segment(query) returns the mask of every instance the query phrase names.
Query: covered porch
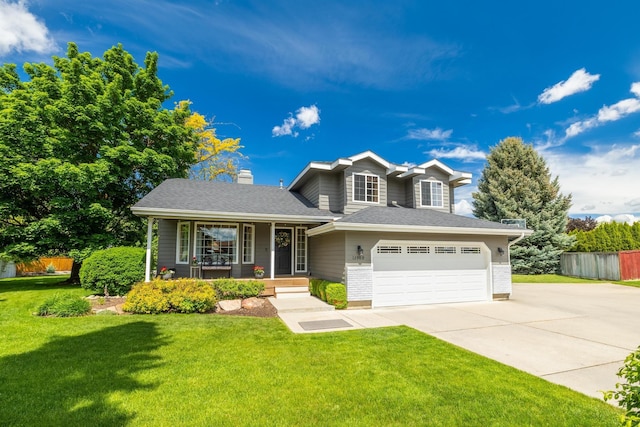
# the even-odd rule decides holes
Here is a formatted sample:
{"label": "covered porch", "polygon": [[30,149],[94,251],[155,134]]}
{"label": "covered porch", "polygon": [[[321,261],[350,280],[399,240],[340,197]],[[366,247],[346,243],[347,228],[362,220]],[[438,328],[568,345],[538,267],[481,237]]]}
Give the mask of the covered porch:
{"label": "covered porch", "polygon": [[151,270],[154,224],[157,225],[158,252],[157,259],[157,269],[164,267],[175,271],[174,277],[197,277],[205,279],[227,277],[251,279],[255,277],[254,269],[261,267],[267,287],[268,296],[275,293],[276,282],[280,282],[283,287],[296,285],[304,281],[303,285],[308,287],[309,265],[309,248],[306,231],[315,224],[296,222],[266,222],[239,220],[235,221],[148,217],[145,280],[150,281],[153,275]]}

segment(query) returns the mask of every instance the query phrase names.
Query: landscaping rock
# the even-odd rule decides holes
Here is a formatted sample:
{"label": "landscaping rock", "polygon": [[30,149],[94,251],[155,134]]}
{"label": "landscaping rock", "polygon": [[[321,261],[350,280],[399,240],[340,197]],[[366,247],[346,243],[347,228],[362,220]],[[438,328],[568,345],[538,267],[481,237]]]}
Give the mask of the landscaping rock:
{"label": "landscaping rock", "polygon": [[245,309],[251,309],[260,308],[264,306],[265,305],[265,301],[266,300],[255,297],[251,297],[253,298],[249,298],[242,300],[242,302],[241,307]]}
{"label": "landscaping rock", "polygon": [[217,303],[219,310],[224,311],[230,311],[239,310],[242,306],[242,301],[240,300],[222,300]]}

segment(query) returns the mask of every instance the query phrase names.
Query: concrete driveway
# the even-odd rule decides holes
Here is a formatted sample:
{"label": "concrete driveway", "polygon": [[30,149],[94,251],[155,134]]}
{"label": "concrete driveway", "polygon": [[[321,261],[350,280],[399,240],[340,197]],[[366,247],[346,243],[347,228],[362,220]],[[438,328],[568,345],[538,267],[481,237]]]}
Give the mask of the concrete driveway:
{"label": "concrete driveway", "polygon": [[640,288],[616,285],[574,284],[515,284],[511,300],[485,303],[474,303],[375,310],[376,314],[427,333],[451,343],[511,366],[594,397],[602,398],[601,390],[613,390],[619,379],[616,374],[626,356],[640,345]]}
{"label": "concrete driveway", "polygon": [[319,313],[294,313],[281,316],[293,331],[299,332],[300,320],[344,319],[352,329],[404,324],[466,349],[596,398],[602,399],[601,390],[613,390],[619,379],[616,374],[626,356],[640,345],[640,288],[615,285],[587,284],[515,284],[511,300],[476,303],[467,303],[361,310],[353,310]]}

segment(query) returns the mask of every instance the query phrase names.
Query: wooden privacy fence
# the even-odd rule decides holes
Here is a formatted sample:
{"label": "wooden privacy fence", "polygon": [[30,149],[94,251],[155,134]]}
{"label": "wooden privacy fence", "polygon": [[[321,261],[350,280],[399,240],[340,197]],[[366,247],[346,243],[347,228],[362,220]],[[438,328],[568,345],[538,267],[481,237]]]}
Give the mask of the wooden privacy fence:
{"label": "wooden privacy fence", "polygon": [[613,252],[606,253],[602,252],[586,253],[569,252],[561,254],[560,262],[561,272],[562,275],[594,279],[613,280],[617,281],[622,280],[631,280],[640,279],[640,250]]}
{"label": "wooden privacy fence", "polygon": [[59,257],[52,257],[50,258],[41,258],[32,262],[16,264],[16,271],[17,275],[21,275],[46,272],[46,270],[49,265],[53,265],[56,272],[63,271],[71,271],[73,262],[73,258]]}

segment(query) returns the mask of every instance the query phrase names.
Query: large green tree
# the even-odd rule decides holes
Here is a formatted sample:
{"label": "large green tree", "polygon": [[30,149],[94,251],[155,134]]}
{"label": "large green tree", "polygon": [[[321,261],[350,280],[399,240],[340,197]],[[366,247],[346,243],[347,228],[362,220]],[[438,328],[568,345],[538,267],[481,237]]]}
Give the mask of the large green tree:
{"label": "large green tree", "polygon": [[[77,261],[92,250],[113,245],[132,244],[141,239],[142,220],[131,214],[130,206],[168,177],[185,177],[194,161],[198,139],[193,129],[184,124],[191,114],[188,102],[178,102],[173,110],[162,106],[173,94],[157,76],[158,54],[148,52],[142,68],[120,44],[107,50],[101,59],[80,51],[75,44],[69,43],[66,57],[53,57],[53,65],[41,63],[26,63],[23,68],[28,78],[22,82],[14,64],[0,66],[0,206],[0,251],[18,258],[27,258],[49,253],[71,253]],[[74,263],[74,274],[80,266]]]}
{"label": "large green tree", "polygon": [[573,238],[565,233],[568,219],[568,210],[571,204],[571,196],[565,196],[560,193],[558,178],[552,179],[545,161],[530,144],[526,144],[519,138],[511,137],[503,140],[496,146],[492,148],[487,158],[487,163],[478,182],[478,191],[473,194],[473,212],[476,217],[494,221],[519,218],[526,219],[527,228],[533,229],[534,233],[513,246],[511,252],[511,261],[514,272],[523,274],[555,273],[559,266],[559,255],[572,246]]}

